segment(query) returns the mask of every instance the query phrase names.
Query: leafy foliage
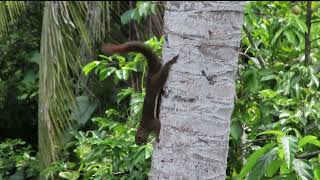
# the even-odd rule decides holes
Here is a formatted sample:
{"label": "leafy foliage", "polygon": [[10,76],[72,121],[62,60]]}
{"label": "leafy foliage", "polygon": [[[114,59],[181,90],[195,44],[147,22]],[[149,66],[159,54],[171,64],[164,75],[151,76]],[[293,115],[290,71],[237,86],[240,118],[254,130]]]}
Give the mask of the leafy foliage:
{"label": "leafy foliage", "polygon": [[12,140],[8,139],[3,142],[0,143],[0,179],[12,179],[21,180],[30,178],[35,177],[37,177],[39,173],[38,170],[38,161],[36,157],[34,156],[35,152],[31,149],[31,146],[26,144],[24,141],[17,139]]}
{"label": "leafy foliage", "polygon": [[[320,163],[317,153],[319,149],[320,122],[319,117],[320,111],[319,66],[320,52],[318,48],[319,44],[319,33],[320,27],[318,23],[313,23],[311,27],[311,62],[304,63],[305,50],[306,14],[306,2],[259,2],[248,2],[245,11],[244,35],[241,43],[242,50],[237,87],[238,96],[232,120],[229,162],[228,173],[230,178],[247,179],[263,179],[267,178],[278,179],[319,179],[318,171]],[[319,18],[319,2],[313,2],[312,7],[315,11],[312,15],[312,21],[316,22]]]}
{"label": "leafy foliage", "polygon": [[[143,99],[145,94],[143,85],[142,92],[136,92],[133,88],[129,87],[119,90],[116,96],[117,98],[118,108],[111,108],[107,109],[104,117],[96,117],[91,120],[97,127],[93,130],[72,132],[74,140],[69,143],[64,150],[64,155],[61,161],[58,161],[52,164],[42,172],[47,177],[53,175],[57,175],[62,178],[69,179],[125,179],[146,179],[150,166],[153,147],[154,137],[151,137],[149,143],[143,146],[137,146],[135,143],[135,137],[137,126],[141,116],[141,111],[143,103]],[[94,72],[102,81],[106,79],[118,84],[129,80],[129,76],[136,72],[144,74],[145,70],[146,62],[143,56],[137,53],[131,53],[126,57],[118,55],[108,56],[100,55],[98,60],[94,60],[86,65],[82,71],[87,75]],[[159,54],[160,54],[164,39],[153,38],[145,42]]]}
{"label": "leafy foliage", "polygon": [[[37,104],[38,98],[38,72],[39,68],[38,64],[40,59],[39,57],[41,21],[42,13],[39,9],[41,8],[42,4],[41,2],[16,2],[10,2],[0,1],[0,11],[4,10],[0,14],[6,12],[6,8],[11,8],[17,5],[24,10],[24,13],[19,14],[20,19],[10,21],[10,26],[6,27],[5,33],[0,32],[0,112],[0,140],[4,140],[6,138],[20,138],[31,144],[35,148],[37,145],[37,114],[38,108]],[[23,3],[24,7],[20,7]],[[15,26],[13,26],[12,22],[14,22]],[[9,17],[13,18],[17,16]]]}
{"label": "leafy foliage", "polygon": [[131,19],[135,20],[139,22],[143,18],[151,15],[155,15],[156,13],[156,4],[152,1],[138,1],[135,8],[130,10],[129,10],[121,16],[121,21],[123,24],[127,24]]}
{"label": "leafy foliage", "polygon": [[[130,127],[130,124],[126,125],[114,121],[114,119],[104,118],[98,117],[100,118],[93,118],[94,122],[100,126],[99,130],[83,132],[82,131],[73,133],[75,140],[67,144],[67,148],[65,150],[65,157],[64,161],[59,161],[54,163],[43,172],[48,176],[56,173],[61,177],[68,179],[115,179],[142,179],[147,176],[150,166],[152,150],[152,145],[148,144],[144,146],[137,146],[134,140],[136,129],[134,126]],[[110,110],[108,114],[110,116]]]}

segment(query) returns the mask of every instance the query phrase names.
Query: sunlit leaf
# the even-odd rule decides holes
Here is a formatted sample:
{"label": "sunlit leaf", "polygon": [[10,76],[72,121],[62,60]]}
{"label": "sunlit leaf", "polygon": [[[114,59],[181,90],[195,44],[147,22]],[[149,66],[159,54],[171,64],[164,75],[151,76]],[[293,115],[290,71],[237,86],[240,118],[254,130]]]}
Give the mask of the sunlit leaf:
{"label": "sunlit leaf", "polygon": [[310,162],[306,161],[307,160],[294,159],[293,162],[293,168],[297,173],[302,180],[314,180],[312,168]]}
{"label": "sunlit leaf", "polygon": [[272,143],[270,144],[268,144],[261,148],[257,150],[252,154],[248,157],[247,162],[243,167],[238,177],[240,180],[244,179],[245,177],[256,164],[259,158],[261,157],[267,152],[274,147],[274,144]]}
{"label": "sunlit leaf", "polygon": [[101,63],[98,61],[92,61],[92,62],[88,64],[83,68],[83,72],[84,72],[86,76],[95,68]]}
{"label": "sunlit leaf", "polygon": [[281,146],[281,150],[282,150],[284,154],[285,160],[286,163],[288,168],[291,169],[292,166],[292,162],[295,155],[298,150],[298,142],[296,138],[292,136],[284,136],[280,138]]}
{"label": "sunlit leaf", "polygon": [[60,172],[59,175],[60,177],[70,180],[77,180],[80,176],[79,172],[74,171],[72,172]]}
{"label": "sunlit leaf", "polygon": [[265,154],[258,159],[254,167],[250,172],[248,177],[246,178],[249,180],[256,180],[261,178],[266,173],[267,169],[271,164],[277,157],[278,147],[268,150],[270,151],[265,152]]}
{"label": "sunlit leaf", "polygon": [[299,144],[298,142],[300,148],[302,148],[307,144],[312,144],[317,146],[320,147],[320,141],[316,139],[318,138],[315,136],[310,135],[306,136],[299,140]]}

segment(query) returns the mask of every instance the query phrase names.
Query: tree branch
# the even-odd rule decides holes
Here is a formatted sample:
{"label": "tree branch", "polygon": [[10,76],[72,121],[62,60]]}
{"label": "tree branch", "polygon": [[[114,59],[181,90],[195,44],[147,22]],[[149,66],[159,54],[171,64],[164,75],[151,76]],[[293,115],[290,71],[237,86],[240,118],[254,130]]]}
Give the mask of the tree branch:
{"label": "tree branch", "polygon": [[318,23],[320,22],[320,20],[316,20],[318,21],[314,21],[310,22],[313,23],[311,24]]}
{"label": "tree branch", "polygon": [[319,37],[317,38],[316,38],[312,40],[311,39],[311,43],[320,39],[320,37]]}
{"label": "tree branch", "polygon": [[297,158],[302,159],[309,159],[319,154],[320,152],[320,150],[319,150],[312,152],[300,155],[297,155]]}
{"label": "tree branch", "polygon": [[[254,41],[250,33],[247,28],[243,25],[243,29],[245,33],[248,38],[249,42],[252,47],[258,51],[259,51],[259,50],[254,42]],[[259,55],[257,55],[257,59],[258,59],[259,63],[263,69],[264,67],[265,69],[265,66],[263,58]]]}

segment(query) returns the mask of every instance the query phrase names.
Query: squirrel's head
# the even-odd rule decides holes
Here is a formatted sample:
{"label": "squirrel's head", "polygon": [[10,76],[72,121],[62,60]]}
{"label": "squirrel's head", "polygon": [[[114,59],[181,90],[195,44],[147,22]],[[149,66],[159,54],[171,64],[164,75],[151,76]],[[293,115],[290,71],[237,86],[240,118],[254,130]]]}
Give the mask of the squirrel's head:
{"label": "squirrel's head", "polygon": [[145,129],[141,128],[140,127],[137,131],[135,139],[137,145],[141,145],[146,143],[148,138],[148,134],[149,134]]}

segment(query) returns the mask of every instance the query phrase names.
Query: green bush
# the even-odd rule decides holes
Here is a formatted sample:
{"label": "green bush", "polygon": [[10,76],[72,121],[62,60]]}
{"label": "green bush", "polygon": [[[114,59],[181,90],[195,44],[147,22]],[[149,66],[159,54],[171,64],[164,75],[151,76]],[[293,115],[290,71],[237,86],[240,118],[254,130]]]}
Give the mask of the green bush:
{"label": "green bush", "polygon": [[[245,9],[245,27],[248,33],[244,33],[241,46],[244,55],[240,60],[237,85],[237,98],[232,118],[228,172],[229,178],[244,179],[320,179],[320,161],[319,157],[320,142],[317,138],[320,134],[320,100],[319,77],[320,53],[319,48],[311,48],[311,60],[308,64],[304,64],[305,46],[305,40],[304,35],[307,29],[306,24],[306,2],[249,2]],[[319,26],[314,24],[311,29],[312,47],[319,47]],[[320,18],[318,10],[312,17],[313,22]],[[252,38],[254,45],[250,42],[248,37]],[[318,1],[313,7],[319,6]],[[302,12],[297,12],[298,7]]]}
{"label": "green bush", "polygon": [[5,140],[5,141],[0,143],[0,179],[11,179],[20,180],[36,178],[37,177],[39,173],[38,164],[39,163],[36,157],[35,158],[35,153],[32,149],[30,145],[27,145],[24,141],[17,139],[12,140],[10,139]]}
{"label": "green bush", "polygon": [[[118,106],[114,108],[107,109],[104,117],[100,117],[92,118],[92,123],[97,126],[95,130],[72,132],[73,140],[65,147],[61,161],[55,162],[42,172],[46,176],[57,175],[61,178],[72,179],[146,179],[150,168],[151,158],[153,147],[154,137],[150,137],[149,142],[143,146],[137,146],[135,143],[135,136],[142,109],[145,92],[143,81],[141,87],[142,92],[138,92],[131,87],[123,88],[116,94]],[[109,56],[99,55],[100,59],[93,61],[84,67],[83,71],[87,75],[93,71],[102,81],[107,79],[117,84],[128,81],[131,74],[136,73],[144,74],[146,69],[146,62],[143,56],[137,53],[129,53],[127,57],[117,55]],[[159,56],[161,49],[164,39],[153,38],[146,42]]]}

